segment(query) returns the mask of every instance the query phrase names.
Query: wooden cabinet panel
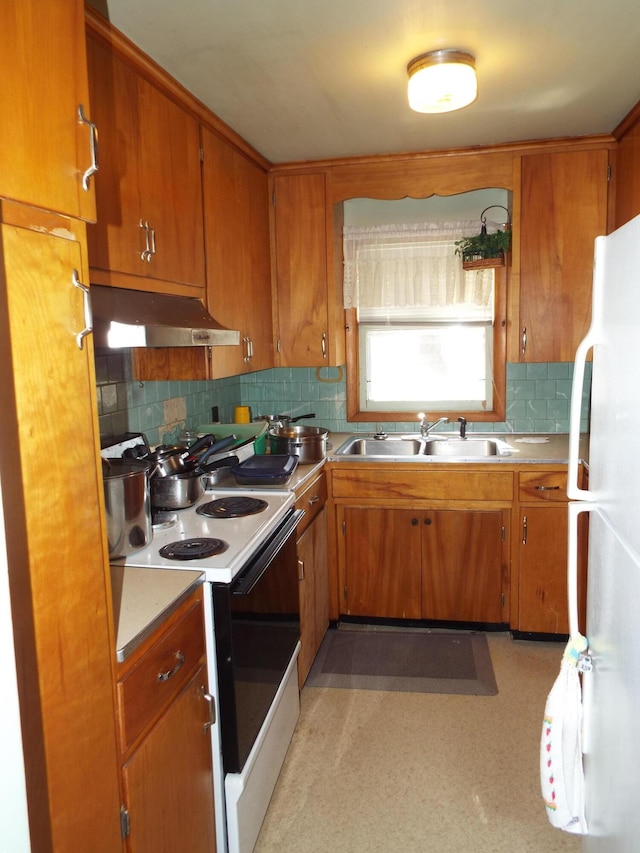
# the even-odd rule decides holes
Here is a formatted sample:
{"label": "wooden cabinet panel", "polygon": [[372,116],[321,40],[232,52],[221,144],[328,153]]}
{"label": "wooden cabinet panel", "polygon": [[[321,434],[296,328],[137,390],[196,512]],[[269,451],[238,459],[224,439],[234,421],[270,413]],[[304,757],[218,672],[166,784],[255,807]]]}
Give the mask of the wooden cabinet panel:
{"label": "wooden cabinet panel", "polygon": [[591,294],[594,242],[595,237],[607,232],[608,153],[607,149],[522,156],[522,184],[520,244],[520,332],[526,331],[526,346],[519,360],[530,362],[564,362],[573,360],[577,346],[588,330],[591,310]]}
{"label": "wooden cabinet panel", "polygon": [[100,137],[100,171],[96,177],[97,223],[88,232],[92,282],[171,292],[171,285],[181,285],[205,288],[204,247],[199,127],[198,121],[140,75],[110,47],[98,42],[90,30],[87,45],[90,90]]}
{"label": "wooden cabinet panel", "polygon": [[305,515],[299,523],[297,529],[298,539],[306,529],[312,522],[320,510],[325,506],[327,498],[327,482],[324,470],[313,482],[306,486],[300,495],[296,495],[296,509],[304,510]]}
{"label": "wooden cabinet panel", "polygon": [[315,514],[312,522],[299,537],[297,543],[297,553],[299,569],[299,589],[301,636],[301,647],[298,659],[298,671],[299,687],[303,685],[329,625],[329,595],[327,529],[327,511],[324,506]]}
{"label": "wooden cabinet panel", "polygon": [[280,366],[313,367],[342,364],[344,359],[344,327],[341,292],[330,278],[334,272],[328,260],[327,221],[325,175],[318,174],[275,176],[274,181],[275,213],[274,217],[275,265],[277,288],[277,306]]}
{"label": "wooden cabinet panel", "polygon": [[332,493],[335,498],[379,498],[385,501],[411,499],[434,500],[485,500],[509,502],[513,499],[513,473],[509,471],[481,471],[449,466],[444,470],[418,470],[398,470],[401,466],[391,466],[383,467],[379,466],[367,468],[359,466],[337,468],[332,473]]}
{"label": "wooden cabinet panel", "polygon": [[567,475],[566,470],[551,472],[522,472],[518,474],[519,501],[525,501],[536,500],[554,502],[567,502]]}
{"label": "wooden cabinet panel", "polygon": [[518,627],[521,632],[568,633],[568,612],[566,571],[568,510],[564,505],[556,507],[540,506],[528,506],[520,508],[520,522],[521,542],[519,553],[519,608]]}
{"label": "wooden cabinet panel", "polygon": [[[2,267],[0,274],[0,385],[3,389],[2,458],[4,510],[14,624],[32,843],[35,850],[120,850],[118,769],[113,690],[112,645],[105,565],[106,541],[101,523],[102,488],[95,446],[97,436],[94,405],[93,362],[90,338],[80,350],[75,337],[84,327],[83,294],[73,283],[74,268],[83,278],[83,245],[71,239],[75,227],[83,237],[84,226],[56,216],[54,225],[38,223],[38,215],[31,210],[31,221],[42,226],[38,232],[3,224],[0,236]],[[43,477],[43,460],[51,457],[51,447],[65,448]]]}
{"label": "wooden cabinet panel", "polygon": [[421,615],[421,540],[422,532],[419,513],[406,509],[358,508],[345,507],[344,514],[346,537],[346,587],[343,605],[347,615],[389,618],[419,619]]}
{"label": "wooden cabinet panel", "polygon": [[423,522],[422,619],[499,623],[504,621],[502,615],[503,537],[502,511],[456,511],[428,511],[424,513]]}
{"label": "wooden cabinet panel", "polygon": [[90,128],[79,121],[78,108],[81,103],[87,117],[92,118],[88,92],[84,26],[84,4],[79,0],[54,0],[45,4],[18,0],[11,0],[2,6],[2,50],[0,54],[0,70],[3,82],[3,119],[0,123],[0,195],[34,206],[90,221],[96,218],[94,178],[90,179],[88,192],[83,189],[82,176],[91,165]]}
{"label": "wooden cabinet panel", "polygon": [[205,727],[208,717],[202,693],[206,688],[206,669],[203,665],[123,767],[125,800],[129,812],[131,829],[126,848],[131,853],[150,853],[154,851],[189,851],[193,853],[215,853],[216,843],[213,790],[212,759],[208,732]]}
{"label": "wooden cabinet panel", "polygon": [[203,127],[202,132],[203,156],[203,184],[205,215],[205,236],[207,267],[207,298],[211,313],[223,325],[240,331],[242,346],[215,347],[212,362],[212,377],[216,378],[273,367],[273,341],[270,257],[268,179],[265,171],[247,158],[227,142]]}

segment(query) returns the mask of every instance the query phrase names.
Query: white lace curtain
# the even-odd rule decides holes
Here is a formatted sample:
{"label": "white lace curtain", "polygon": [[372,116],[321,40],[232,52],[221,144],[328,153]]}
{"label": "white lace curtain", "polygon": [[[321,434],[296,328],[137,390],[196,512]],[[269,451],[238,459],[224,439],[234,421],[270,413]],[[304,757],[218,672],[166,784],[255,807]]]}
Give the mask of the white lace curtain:
{"label": "white lace curtain", "polygon": [[361,317],[393,317],[467,319],[491,319],[493,315],[493,269],[464,272],[460,256],[455,254],[455,241],[479,233],[478,220],[453,222],[370,226],[345,226],[343,234],[344,266],[344,306],[359,308]]}

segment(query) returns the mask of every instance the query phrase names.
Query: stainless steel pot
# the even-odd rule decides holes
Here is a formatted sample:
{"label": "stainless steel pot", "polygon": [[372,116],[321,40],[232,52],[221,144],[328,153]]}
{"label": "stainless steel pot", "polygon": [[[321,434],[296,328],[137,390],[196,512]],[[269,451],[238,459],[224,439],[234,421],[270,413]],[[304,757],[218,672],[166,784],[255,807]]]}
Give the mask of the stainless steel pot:
{"label": "stainless steel pot", "polygon": [[269,430],[270,452],[276,454],[298,455],[300,463],[308,463],[320,461],[326,456],[326,449],[329,431],[325,428],[301,426],[290,426],[286,427],[275,427]]}
{"label": "stainless steel pot", "polygon": [[178,473],[183,473],[195,469],[197,462],[197,454],[202,451],[215,445],[215,438],[211,433],[202,437],[189,448],[181,445],[170,446],[162,445],[157,447],[153,453],[149,454],[149,460],[154,463],[155,467],[152,472],[152,478],[169,476]]}
{"label": "stainless steel pot", "polygon": [[166,510],[187,508],[192,505],[201,497],[204,491],[200,469],[182,472],[163,477],[153,477],[150,481],[150,492],[151,506],[155,509],[162,509]]}
{"label": "stainless steel pot", "polygon": [[149,475],[152,468],[149,462],[141,460],[117,459],[104,459],[103,464],[103,477],[109,556],[114,559],[124,557],[145,547],[152,541],[152,529],[150,500]]}

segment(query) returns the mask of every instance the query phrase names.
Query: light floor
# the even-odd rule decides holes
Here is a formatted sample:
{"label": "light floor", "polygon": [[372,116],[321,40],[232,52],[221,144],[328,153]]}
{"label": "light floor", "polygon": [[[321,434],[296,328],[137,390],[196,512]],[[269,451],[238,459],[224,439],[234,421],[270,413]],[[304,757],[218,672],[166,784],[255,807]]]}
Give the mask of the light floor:
{"label": "light floor", "polygon": [[301,716],[254,853],[325,853],[413,853],[560,853],[580,850],[580,839],[549,826],[539,789],[539,745],[545,699],[559,670],[563,644],[518,642],[502,634],[487,634],[498,687],[497,696],[465,696],[379,692],[304,687],[301,696]]}

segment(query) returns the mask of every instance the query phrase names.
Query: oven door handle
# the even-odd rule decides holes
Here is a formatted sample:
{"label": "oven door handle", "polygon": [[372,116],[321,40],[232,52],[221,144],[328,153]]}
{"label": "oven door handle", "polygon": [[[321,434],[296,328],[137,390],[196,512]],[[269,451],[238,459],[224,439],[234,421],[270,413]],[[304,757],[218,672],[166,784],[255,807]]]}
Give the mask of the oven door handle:
{"label": "oven door handle", "polygon": [[305,510],[294,510],[286,519],[267,542],[257,555],[248,562],[241,574],[232,582],[231,591],[233,595],[248,595],[256,585],[260,579],[292,534],[300,521],[305,514]]}

